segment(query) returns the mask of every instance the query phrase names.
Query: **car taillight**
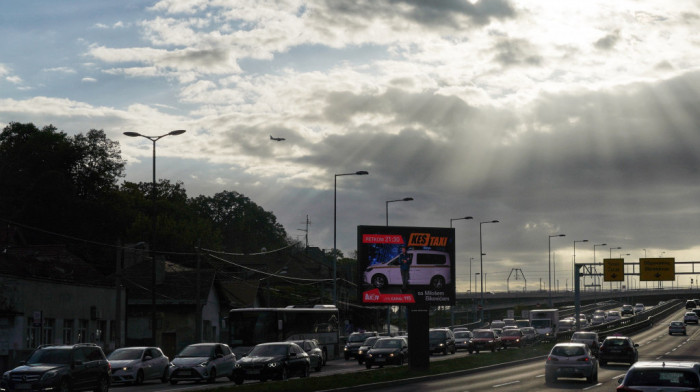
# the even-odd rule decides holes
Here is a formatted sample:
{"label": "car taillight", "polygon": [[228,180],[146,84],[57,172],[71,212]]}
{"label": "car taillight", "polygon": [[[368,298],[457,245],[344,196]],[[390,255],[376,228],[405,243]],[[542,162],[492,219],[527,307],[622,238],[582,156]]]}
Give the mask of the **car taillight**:
{"label": "car taillight", "polygon": [[585,358],[580,358],[576,361],[580,361],[587,362],[589,361],[589,358],[587,357],[583,357]]}
{"label": "car taillight", "polygon": [[555,357],[549,356],[548,355],[547,361],[558,361],[559,359]]}

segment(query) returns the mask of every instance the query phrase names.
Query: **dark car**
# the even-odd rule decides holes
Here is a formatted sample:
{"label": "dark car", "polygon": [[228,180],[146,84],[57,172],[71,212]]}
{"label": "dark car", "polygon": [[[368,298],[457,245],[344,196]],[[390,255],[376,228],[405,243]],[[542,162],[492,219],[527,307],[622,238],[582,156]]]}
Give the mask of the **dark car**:
{"label": "dark car", "polygon": [[622,362],[632,364],[638,361],[638,352],[637,348],[639,345],[633,342],[630,337],[618,336],[608,336],[603,341],[599,348],[598,357],[601,365],[605,366],[609,362]]}
{"label": "dark car", "polygon": [[473,335],[471,331],[460,331],[454,332],[455,338],[455,346],[456,350],[468,350],[470,341]]}
{"label": "dark car", "polygon": [[688,309],[693,309],[697,307],[697,305],[695,301],[693,300],[687,300],[686,303],[685,308]]}
{"label": "dark car", "polygon": [[501,341],[504,348],[511,347],[515,347],[519,348],[522,347],[524,337],[522,331],[518,329],[508,329],[504,330],[501,336]]}
{"label": "dark car", "polygon": [[92,390],[100,392],[105,392],[109,389],[111,377],[111,367],[101,348],[93,344],[77,344],[75,345],[49,346],[42,346],[33,351],[29,358],[18,367],[4,373],[1,382],[2,390],[9,391],[46,391],[50,390],[67,391]]}
{"label": "dark car", "polygon": [[367,338],[363,343],[362,346],[360,346],[358,350],[357,355],[358,364],[363,364],[367,353],[372,347],[374,344],[379,338],[380,337],[375,336]]}
{"label": "dark car", "polygon": [[368,370],[373,366],[383,367],[385,365],[390,364],[403,365],[404,362],[408,355],[408,345],[405,338],[397,337],[395,338],[381,338],[376,341],[371,349],[367,353],[365,360],[365,365]]}
{"label": "dark car", "polygon": [[293,340],[294,344],[295,343],[305,351],[309,357],[310,367],[317,371],[321,371],[322,367],[325,363],[324,358],[325,358],[324,354],[322,350],[319,346],[317,340],[313,339],[308,339],[304,340]]}
{"label": "dark car", "polygon": [[644,361],[640,361],[629,368],[625,376],[618,379],[619,385],[617,391],[696,391],[700,388],[700,365],[696,362]]}
{"label": "dark car", "polygon": [[454,354],[456,350],[454,333],[450,329],[446,328],[434,328],[429,330],[429,351],[431,354],[437,352],[441,352],[446,355],[448,352]]}
{"label": "dark car", "polygon": [[478,353],[481,351],[489,350],[493,352],[502,348],[501,338],[495,331],[491,330],[480,329],[473,331],[473,336],[470,342],[470,347],[469,345],[468,351],[470,354],[474,352]]}
{"label": "dark car", "polygon": [[627,305],[623,305],[621,309],[621,315],[624,316],[628,315],[631,316],[635,314],[633,305],[629,305],[625,304]]}
{"label": "dark car", "polygon": [[682,321],[671,321],[669,325],[668,331],[669,335],[674,335],[672,334],[677,333],[685,335],[687,334],[686,329],[685,323]]}
{"label": "dark car", "polygon": [[374,336],[378,336],[378,332],[352,332],[348,337],[347,342],[344,347],[344,359],[348,360],[351,358],[356,358],[359,347],[361,346],[368,337]]}
{"label": "dark car", "polygon": [[271,379],[287,380],[288,378],[296,375],[303,378],[309,376],[310,361],[305,351],[295,343],[291,342],[275,342],[273,343],[264,343],[256,345],[248,354],[236,362],[233,378],[236,384],[240,385],[246,380],[255,380],[264,381]]}
{"label": "dark car", "polygon": [[233,372],[236,361],[236,357],[228,345],[220,343],[199,343],[187,346],[173,359],[170,365],[170,383],[174,385],[181,381],[205,381],[211,383],[215,382],[218,377],[227,377],[233,381]]}

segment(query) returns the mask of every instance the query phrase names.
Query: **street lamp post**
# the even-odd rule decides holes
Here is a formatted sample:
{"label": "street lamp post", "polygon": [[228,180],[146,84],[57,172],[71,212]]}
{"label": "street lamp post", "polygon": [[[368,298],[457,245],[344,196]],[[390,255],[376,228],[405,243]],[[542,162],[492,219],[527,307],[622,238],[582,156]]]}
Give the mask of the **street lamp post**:
{"label": "street lamp post", "polygon": [[334,225],[333,248],[333,303],[336,309],[338,305],[337,302],[337,179],[339,176],[360,175],[366,175],[370,174],[366,171],[355,171],[357,172],[336,174],[334,176]]}
{"label": "street lamp post", "polygon": [[[471,216],[464,216],[466,217],[456,218],[451,218],[450,221],[450,228],[454,227],[453,226],[453,221],[458,220],[470,220],[474,218]],[[451,324],[453,327],[455,323],[454,314],[454,306],[450,306]],[[469,281],[471,287],[471,259],[470,261],[470,272]],[[455,290],[456,288],[456,278],[455,280]],[[456,304],[456,297],[455,299],[455,306]],[[456,262],[455,264],[455,269],[456,267]],[[456,273],[455,271],[455,275],[456,277]]]}
{"label": "street lamp post", "polygon": [[156,324],[157,320],[156,309],[156,276],[157,272],[155,248],[157,223],[156,208],[156,142],[160,139],[167,136],[173,136],[182,134],[186,132],[185,130],[174,130],[168,133],[158,136],[148,136],[135,132],[124,132],[123,134],[130,137],[144,137],[152,142],[152,198],[152,226],[150,251],[152,260],[151,283],[151,300],[152,310],[151,318],[152,345],[157,346],[156,335]]}
{"label": "street lamp post", "polygon": [[575,274],[575,267],[576,261],[575,263],[576,253],[576,243],[579,242],[583,242],[581,243],[588,242],[588,240],[574,240],[573,243],[574,248],[573,249],[572,278],[572,287],[574,286]]}
{"label": "street lamp post", "polygon": [[[607,246],[607,243],[603,243],[601,244],[594,244],[593,249],[594,250],[593,255],[594,268],[597,268],[595,267],[596,265],[595,248],[599,246]],[[598,276],[595,276],[594,279],[594,284],[597,277],[600,290],[601,292],[602,290],[602,283],[600,283],[600,280]]]}
{"label": "street lamp post", "polygon": [[492,220],[490,221],[486,221],[480,222],[479,241],[480,239],[480,277],[481,281],[480,294],[480,303],[481,307],[480,318],[483,322],[484,318],[484,286],[483,277],[484,279],[483,271],[483,258],[484,252],[483,254],[482,237],[482,225],[489,223],[499,223],[499,220]]}
{"label": "street lamp post", "polygon": [[390,200],[386,201],[386,226],[390,225],[389,224],[389,203],[394,202],[410,201],[415,200],[411,197],[406,197],[402,199]]}
{"label": "street lamp post", "polygon": [[554,235],[548,235],[549,251],[548,255],[549,257],[549,285],[548,289],[549,295],[549,307],[553,307],[552,296],[552,289],[551,285],[552,285],[551,264],[551,238],[556,237],[563,237],[566,235],[564,234],[558,234]]}

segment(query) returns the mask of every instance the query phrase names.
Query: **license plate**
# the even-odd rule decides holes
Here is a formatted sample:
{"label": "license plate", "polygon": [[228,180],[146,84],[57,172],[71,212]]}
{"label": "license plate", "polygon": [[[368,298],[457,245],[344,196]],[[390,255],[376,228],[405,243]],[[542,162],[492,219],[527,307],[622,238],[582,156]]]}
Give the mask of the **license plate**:
{"label": "license plate", "polygon": [[191,376],[192,374],[193,373],[189,370],[184,370],[179,372],[179,375],[186,376]]}
{"label": "license plate", "polygon": [[257,369],[252,369],[247,371],[248,374],[256,375],[261,373],[261,371]]}
{"label": "license plate", "polygon": [[374,361],[379,362],[385,362],[386,360],[386,358],[376,358],[376,360]]}
{"label": "license plate", "polygon": [[13,388],[20,390],[27,390],[31,389],[31,384],[27,383],[18,383],[20,384],[15,384],[15,387]]}

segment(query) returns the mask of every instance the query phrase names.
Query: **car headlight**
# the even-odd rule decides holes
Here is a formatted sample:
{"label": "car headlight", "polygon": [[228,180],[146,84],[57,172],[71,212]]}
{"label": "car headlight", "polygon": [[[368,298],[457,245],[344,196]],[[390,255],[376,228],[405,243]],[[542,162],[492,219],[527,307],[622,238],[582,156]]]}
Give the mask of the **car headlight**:
{"label": "car headlight", "polygon": [[9,380],[10,378],[10,371],[6,371],[8,372],[4,372],[2,378],[4,380]]}
{"label": "car headlight", "polygon": [[360,354],[360,356],[363,352],[363,350],[358,350],[358,354]]}
{"label": "car headlight", "polygon": [[390,352],[389,357],[394,357],[395,355],[395,353],[391,353]]}
{"label": "car headlight", "polygon": [[126,371],[128,371],[132,369],[131,367],[125,366],[126,367],[122,367],[121,370]]}
{"label": "car headlight", "polygon": [[349,348],[346,346],[344,347],[344,351],[348,351]]}
{"label": "car headlight", "polygon": [[209,360],[202,362],[197,365],[199,367],[207,367],[207,366],[209,362]]}
{"label": "car headlight", "polygon": [[239,363],[235,363],[234,366],[236,368],[241,368],[241,365]]}
{"label": "car headlight", "polygon": [[439,347],[443,347],[444,345],[444,343],[440,343],[439,346]]}
{"label": "car headlight", "polygon": [[41,378],[41,381],[47,380],[55,377],[58,375],[58,371],[56,370],[51,370],[44,373]]}
{"label": "car headlight", "polygon": [[281,365],[279,362],[270,362],[272,363],[268,363],[267,366],[271,368],[275,368]]}
{"label": "car headlight", "polygon": [[373,356],[373,354],[369,353],[367,354],[369,358],[372,358]]}

